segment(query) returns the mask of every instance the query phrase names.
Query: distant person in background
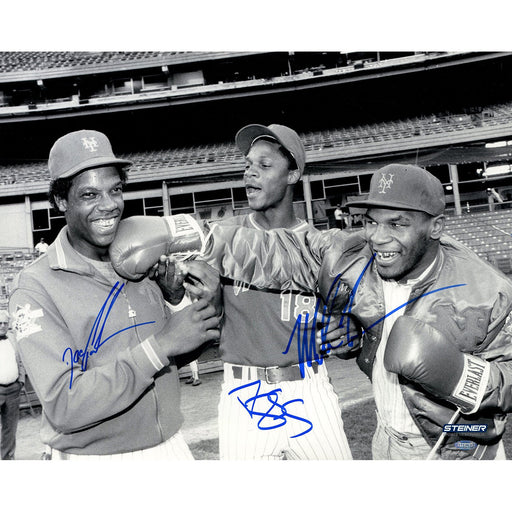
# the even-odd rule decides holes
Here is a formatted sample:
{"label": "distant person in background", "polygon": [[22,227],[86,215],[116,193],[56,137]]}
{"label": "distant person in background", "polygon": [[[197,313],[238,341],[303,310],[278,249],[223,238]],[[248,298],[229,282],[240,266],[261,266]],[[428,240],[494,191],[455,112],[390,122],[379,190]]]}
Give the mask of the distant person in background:
{"label": "distant person in background", "polygon": [[199,371],[198,364],[197,360],[195,360],[189,363],[189,364],[192,374],[190,378],[185,381],[185,384],[192,384],[193,386],[197,386],[201,384],[201,380],[199,378]]}
{"label": "distant person in background", "polygon": [[[495,211],[496,207],[496,203],[500,204],[501,205],[504,201],[503,197],[501,195],[496,189],[492,188],[488,188],[487,191],[489,206],[489,210],[491,211]],[[501,206],[498,206],[497,209],[501,209]]]}
{"label": "distant person in background", "polygon": [[352,226],[352,219],[350,214],[348,208],[344,207],[346,208],[342,208],[342,213],[343,217],[342,220],[343,225],[343,229],[350,229]]}
{"label": "distant person in background", "polygon": [[334,211],[335,224],[338,229],[343,229],[343,212],[339,203]]}
{"label": "distant person in background", "polygon": [[1,437],[0,448],[2,460],[14,460],[16,441],[16,433],[19,416],[20,393],[25,381],[25,371],[20,359],[19,355],[16,350],[15,334],[9,328],[9,314],[4,310],[0,310],[0,405],[1,427]]}
{"label": "distant person in background", "polygon": [[359,214],[355,214],[353,215],[352,216],[352,221],[351,223],[352,227],[362,227],[363,225],[363,215]]}
{"label": "distant person in background", "polygon": [[48,245],[45,241],[44,238],[41,238],[39,242],[36,244],[35,248],[36,252],[40,255],[46,253],[47,249],[48,249]]}

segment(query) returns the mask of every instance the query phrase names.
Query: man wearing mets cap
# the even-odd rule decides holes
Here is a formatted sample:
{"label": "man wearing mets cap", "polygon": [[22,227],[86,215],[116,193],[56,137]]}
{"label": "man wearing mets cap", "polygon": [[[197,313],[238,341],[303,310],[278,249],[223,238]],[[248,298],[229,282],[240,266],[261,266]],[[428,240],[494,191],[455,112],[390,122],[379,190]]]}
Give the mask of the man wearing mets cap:
{"label": "man wearing mets cap", "polygon": [[[306,318],[312,319],[315,314],[316,300],[314,290],[309,293],[302,292],[258,289],[246,282],[224,278],[223,283],[224,321],[220,343],[220,355],[224,363],[224,379],[219,406],[219,444],[221,460],[232,459],[268,460],[273,459],[351,459],[351,454],[345,434],[337,396],[330,382],[325,365],[318,364],[312,352],[308,358],[305,374],[301,374],[298,354],[296,348],[286,349],[298,321],[304,337],[310,339],[312,327],[306,323]],[[284,227],[294,233],[317,232],[306,221],[296,216],[293,203],[294,187],[304,172],[306,156],[303,144],[298,134],[291,128],[277,124],[267,126],[251,124],[239,130],[235,138],[236,144],[245,157],[244,184],[252,213],[228,219],[218,224],[225,226],[239,226],[262,232]],[[288,404],[287,411],[306,420],[291,422],[281,428],[259,428],[258,419],[239,403],[254,394],[253,383],[261,379],[261,393],[275,394],[279,401]],[[242,260],[233,243],[233,258]],[[269,407],[260,401],[255,403],[256,409]],[[301,258],[296,249],[295,256]]]}
{"label": "man wearing mets cap", "polygon": [[[467,247],[444,235],[444,199],[441,184],[425,170],[414,166],[393,164],[378,170],[372,178],[368,198],[355,201],[351,205],[367,208],[364,248],[339,231],[315,233],[278,229],[260,233],[260,244],[246,243],[244,230],[212,231],[211,243],[201,255],[209,261],[221,261],[223,276],[245,283],[264,282],[268,287],[314,292],[316,284],[327,303],[333,287],[343,302],[334,297],[334,306],[344,305],[344,311],[359,322],[363,329],[363,339],[358,351],[357,363],[373,382],[379,421],[373,444],[374,458],[417,459],[428,457],[447,459],[487,459],[504,458],[502,439],[507,415],[512,409],[512,283],[500,271],[481,259]],[[272,380],[272,368],[263,368],[249,384]],[[130,276],[131,268],[123,269],[123,262],[130,254],[123,250],[118,269]],[[266,204],[260,200],[259,182],[251,183],[257,200],[252,204]],[[119,241],[120,248],[133,245],[133,239]],[[253,404],[258,392],[254,392],[244,403]],[[245,250],[251,255],[245,261],[239,252]],[[239,294],[246,290],[240,285]]]}
{"label": "man wearing mets cap", "polygon": [[[362,341],[355,351],[358,365],[372,381],[377,411],[378,424],[372,444],[373,458],[378,459],[504,459],[505,455],[502,440],[507,415],[512,409],[512,283],[500,271],[481,259],[470,249],[443,234],[445,202],[441,183],[427,171],[416,166],[392,164],[376,171],[371,181],[368,198],[355,201],[348,205],[366,208],[365,223],[366,247],[342,243],[342,237],[334,237],[327,232],[305,233],[276,230],[271,234],[281,237],[279,244],[272,243],[274,258],[278,254],[281,261],[278,276],[283,286],[292,278],[296,287],[307,282],[311,273],[316,273],[321,294],[330,303],[328,290],[340,288],[340,297],[345,297],[345,286],[352,291],[343,310],[361,325],[363,332]],[[311,253],[321,254],[322,261],[318,270],[310,257]],[[298,250],[304,263],[294,255]]]}
{"label": "man wearing mets cap", "polygon": [[[414,165],[390,164],[376,171],[372,178],[367,199],[353,201],[347,205],[366,208],[365,229],[368,245],[361,253],[367,255],[368,266],[353,289],[353,305],[351,312],[362,324],[364,331],[358,363],[372,381],[378,422],[372,445],[373,459],[475,458],[480,459],[506,458],[501,440],[507,413],[512,410],[512,285],[506,277],[463,245],[443,235],[445,200],[441,183],[432,174]],[[448,426],[461,423],[465,428]],[[476,425],[477,434],[470,429]]]}
{"label": "man wearing mets cap", "polygon": [[18,274],[9,304],[21,356],[43,409],[41,440],[50,447],[54,459],[96,458],[175,459],[192,459],[191,454],[180,432],[182,422],[177,364],[188,362],[186,354],[219,335],[216,309],[203,299],[172,315],[164,300],[161,279],[158,284],[148,279],[126,282],[113,270],[108,250],[116,234],[124,207],[123,192],[129,161],[115,157],[108,139],[104,134],[90,129],[65,134],[55,142],[49,154],[50,202],[65,216],[66,224],[45,254]]}
{"label": "man wearing mets cap", "polygon": [[[251,213],[199,228],[211,234],[208,243],[196,245],[198,255],[219,270],[223,276],[223,294],[225,311],[220,351],[224,365],[224,379],[219,407],[219,442],[221,459],[350,459],[351,455],[344,431],[338,400],[316,347],[315,337],[316,289],[317,279],[312,270],[319,267],[317,254],[310,256],[305,264],[299,245],[289,238],[311,235],[320,239],[319,232],[295,215],[293,202],[293,188],[305,169],[305,151],[299,136],[293,129],[280,125],[250,125],[241,129],[236,136],[236,143],[245,157],[244,182]],[[179,235],[175,232],[170,233],[166,225],[175,222],[171,216],[163,219],[133,218],[124,220],[110,250],[116,270],[121,274],[132,279],[157,264],[159,274],[166,255],[179,251]],[[289,286],[275,286],[281,272],[299,273],[308,280],[307,289],[294,287],[294,278],[287,280]],[[333,329],[325,329],[325,340],[339,340],[341,332],[333,321]],[[337,230],[331,236],[340,238],[338,247],[343,247],[348,236]],[[358,248],[365,242],[358,236]]]}
{"label": "man wearing mets cap", "polygon": [[[444,211],[445,203],[442,185],[434,176],[419,167],[408,165],[391,164],[375,172],[371,181],[368,199],[349,202],[346,206],[368,207],[366,218],[366,234],[372,247],[376,252],[375,261],[381,277],[390,277],[397,280],[406,277],[416,277],[433,261],[444,224]],[[398,218],[405,215],[413,226],[411,233],[412,239],[394,243],[380,240],[381,232],[374,229],[377,225],[374,217]],[[394,248],[400,248],[400,251],[386,250]]]}

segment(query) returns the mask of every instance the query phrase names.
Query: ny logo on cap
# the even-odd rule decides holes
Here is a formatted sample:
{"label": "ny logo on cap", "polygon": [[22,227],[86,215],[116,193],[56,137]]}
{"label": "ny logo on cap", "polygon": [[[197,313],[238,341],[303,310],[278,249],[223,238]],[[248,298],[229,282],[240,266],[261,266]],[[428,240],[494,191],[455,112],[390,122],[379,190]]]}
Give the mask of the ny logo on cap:
{"label": "ny logo on cap", "polygon": [[386,189],[390,189],[391,188],[391,184],[393,184],[393,176],[395,175],[390,173],[388,178],[386,178],[386,174],[384,173],[383,173],[378,184],[379,192],[379,193],[384,194],[386,193]]}
{"label": "ny logo on cap", "polygon": [[94,152],[97,151],[98,143],[95,137],[85,137],[81,139],[83,144],[84,148],[90,151],[90,152]]}

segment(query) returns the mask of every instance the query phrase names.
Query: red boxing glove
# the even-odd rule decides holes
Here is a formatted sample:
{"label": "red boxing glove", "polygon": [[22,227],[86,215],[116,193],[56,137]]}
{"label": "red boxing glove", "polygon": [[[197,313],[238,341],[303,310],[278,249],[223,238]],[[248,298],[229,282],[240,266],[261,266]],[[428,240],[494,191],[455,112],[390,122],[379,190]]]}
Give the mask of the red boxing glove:
{"label": "red boxing glove", "polygon": [[179,253],[190,253],[203,250],[205,243],[205,236],[201,227],[193,217],[187,214],[181,214],[173,216],[163,217],[141,216],[134,216],[121,221],[115,238],[109,249],[110,258],[113,266],[117,273],[128,279],[135,280],[144,277],[147,273],[159,260],[160,256]]}
{"label": "red boxing glove", "polygon": [[384,365],[387,370],[398,374],[419,384],[428,391],[437,396],[457,405],[464,414],[471,414],[477,411],[484,396],[490,372],[490,363],[478,357],[461,352],[444,334],[431,326],[409,316],[403,316],[397,319],[390,333],[387,343],[384,356]]}

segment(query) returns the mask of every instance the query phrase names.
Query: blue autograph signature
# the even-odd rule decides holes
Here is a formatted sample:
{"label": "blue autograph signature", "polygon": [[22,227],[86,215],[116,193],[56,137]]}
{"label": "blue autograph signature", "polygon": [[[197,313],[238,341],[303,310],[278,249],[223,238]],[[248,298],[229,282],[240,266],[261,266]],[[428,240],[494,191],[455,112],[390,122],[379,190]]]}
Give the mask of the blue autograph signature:
{"label": "blue autograph signature", "polygon": [[[103,339],[103,332],[110,313],[124,285],[117,282],[112,288],[107,298],[100,309],[88,337],[87,343],[84,349],[74,351],[68,346],[63,353],[62,360],[66,365],[71,366],[71,370],[69,388],[71,389],[73,380],[74,364],[80,363],[82,371],[86,371],[89,357],[97,352],[101,346],[114,336],[129,329],[148,324],[154,323],[154,321],[145,322],[127,327],[118,331]],[[69,361],[65,361],[66,355],[69,357]],[[92,347],[91,351],[88,347]]]}
{"label": "blue autograph signature", "polygon": [[[300,370],[303,379],[305,375],[304,367],[306,363],[311,367],[313,360],[319,364],[323,364],[323,355],[316,352],[316,335],[317,317],[320,301],[317,302],[311,325],[309,327],[309,313],[305,314],[305,322],[301,322],[303,317],[299,314],[285,350],[283,354],[288,353],[293,340],[296,338]],[[325,339],[334,309],[335,301],[341,285],[341,274],[338,274],[331,285],[323,308],[321,321],[322,325],[321,334],[323,353],[327,354],[332,350],[342,346],[343,338],[338,345],[333,346]],[[346,338],[348,347],[353,347],[353,340],[358,338],[358,335],[350,335],[350,318],[355,296],[363,276],[375,258],[374,253],[365,266],[357,280],[341,313],[338,328],[346,328]],[[425,296],[451,288],[465,286],[465,284],[456,284],[432,290],[410,300],[399,306],[379,319],[362,331],[361,336],[368,331],[394,313]]]}
{"label": "blue autograph signature", "polygon": [[[260,430],[269,430],[279,428],[283,426],[287,423],[287,418],[297,420],[305,423],[309,425],[304,431],[299,434],[294,435],[289,437],[295,438],[306,434],[312,430],[313,426],[312,422],[306,419],[289,413],[286,408],[290,404],[297,402],[304,404],[303,399],[296,399],[290,400],[282,404],[278,404],[278,393],[283,391],[279,388],[275,389],[267,393],[260,394],[261,382],[262,381],[258,380],[235,388],[230,391],[229,395],[248,387],[253,386],[257,386],[255,395],[251,397],[244,402],[238,397],[237,398],[240,403],[247,411],[251,417],[260,417],[257,425]],[[255,411],[256,401],[267,398],[265,405],[271,403],[267,411]],[[273,413],[275,408],[279,414]]]}

